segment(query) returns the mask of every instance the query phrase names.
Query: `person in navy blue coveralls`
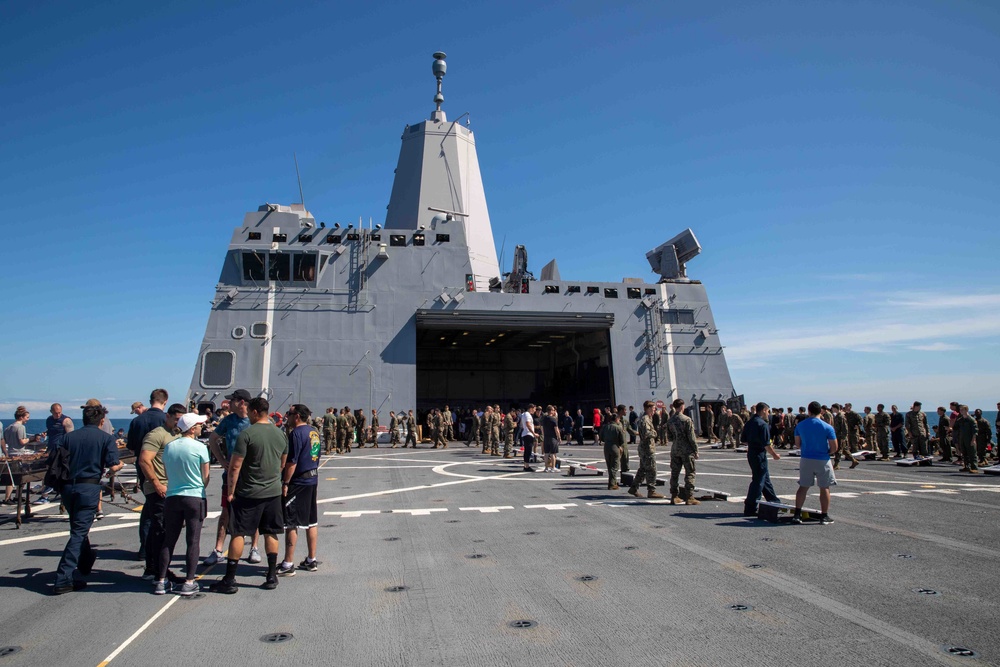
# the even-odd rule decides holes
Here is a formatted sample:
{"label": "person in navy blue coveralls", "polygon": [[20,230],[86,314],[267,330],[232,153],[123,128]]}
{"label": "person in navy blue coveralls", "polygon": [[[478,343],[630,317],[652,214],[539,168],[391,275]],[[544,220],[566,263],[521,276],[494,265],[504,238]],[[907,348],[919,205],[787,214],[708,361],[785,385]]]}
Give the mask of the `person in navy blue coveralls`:
{"label": "person in navy blue coveralls", "polygon": [[69,452],[69,481],[62,490],[63,501],[70,519],[70,535],[58,566],[53,594],[59,595],[84,588],[87,584],[78,577],[89,574],[94,558],[88,535],[97,511],[102,489],[101,480],[106,469],[113,473],[123,467],[119,460],[115,438],[101,429],[107,413],[104,406],[87,406],[83,411],[83,428],[64,435],[63,445]]}

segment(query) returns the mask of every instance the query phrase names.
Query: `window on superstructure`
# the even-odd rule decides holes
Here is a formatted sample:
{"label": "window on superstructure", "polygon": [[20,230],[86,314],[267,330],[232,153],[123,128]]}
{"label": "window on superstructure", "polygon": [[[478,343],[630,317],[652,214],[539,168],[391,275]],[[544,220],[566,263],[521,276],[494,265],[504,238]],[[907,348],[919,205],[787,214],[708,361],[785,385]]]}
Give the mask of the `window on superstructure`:
{"label": "window on superstructure", "polygon": [[213,388],[220,389],[227,388],[233,385],[235,362],[235,352],[228,350],[213,350],[204,352],[202,360],[201,384],[203,388],[209,389]]}
{"label": "window on superstructure", "polygon": [[675,325],[692,325],[695,323],[693,310],[671,309],[661,310],[661,319],[664,324]]}
{"label": "window on superstructure", "polygon": [[243,278],[246,281],[262,281],[266,279],[266,254],[258,252],[242,252]]}
{"label": "window on superstructure", "polygon": [[270,262],[268,275],[270,280],[282,282],[288,282],[290,273],[290,256],[287,254],[281,254],[275,253],[270,255]]}
{"label": "window on superstructure", "polygon": [[635,288],[629,287],[631,288],[626,288],[627,298],[632,299],[641,299],[641,288]]}
{"label": "window on superstructure", "polygon": [[293,268],[293,280],[304,282],[315,282],[317,273],[317,255],[310,253],[303,253],[294,255]]}
{"label": "window on superstructure", "polygon": [[604,294],[605,298],[613,298],[618,299],[618,288],[604,288]]}

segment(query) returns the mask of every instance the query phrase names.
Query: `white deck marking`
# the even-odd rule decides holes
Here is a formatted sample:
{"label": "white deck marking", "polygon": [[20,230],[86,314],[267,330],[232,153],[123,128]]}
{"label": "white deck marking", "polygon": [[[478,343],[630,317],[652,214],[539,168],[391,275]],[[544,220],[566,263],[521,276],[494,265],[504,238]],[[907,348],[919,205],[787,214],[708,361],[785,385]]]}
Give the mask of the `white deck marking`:
{"label": "white deck marking", "polygon": [[554,503],[550,504],[545,504],[523,505],[527,509],[535,509],[558,510],[563,510],[569,507],[576,507],[577,503]]}
{"label": "white deck marking", "polygon": [[97,666],[104,667],[110,663],[114,659],[137,638],[158,618],[174,604],[181,599],[181,596],[174,596],[167,603],[141,626],[114,651]]}
{"label": "white deck marking", "polygon": [[[13,538],[0,540],[0,546],[30,542],[59,537],[69,537],[70,531],[59,531],[57,532],[30,536],[19,538]],[[93,533],[129,527],[134,527],[139,525],[138,521],[97,527],[92,527],[89,532]]]}
{"label": "white deck marking", "polygon": [[380,510],[356,510],[354,511],[329,511],[323,512],[324,515],[335,516],[339,516],[342,518],[358,518],[363,515],[372,514],[379,514],[383,512]]}
{"label": "white deck marking", "polygon": [[447,512],[448,508],[422,508],[418,509],[395,509],[391,510],[391,514],[409,514],[412,516],[426,516],[436,512]]}
{"label": "white deck marking", "polygon": [[471,507],[460,507],[459,511],[478,511],[481,513],[498,513],[502,510],[509,509],[514,509],[513,506],[493,506]]}

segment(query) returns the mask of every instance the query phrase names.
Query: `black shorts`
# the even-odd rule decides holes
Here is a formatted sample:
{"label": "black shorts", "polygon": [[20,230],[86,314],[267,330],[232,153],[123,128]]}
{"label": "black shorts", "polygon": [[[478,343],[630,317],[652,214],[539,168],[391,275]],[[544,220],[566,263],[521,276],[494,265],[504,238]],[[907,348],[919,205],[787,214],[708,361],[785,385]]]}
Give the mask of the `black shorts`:
{"label": "black shorts", "polygon": [[229,516],[227,531],[230,535],[249,536],[258,531],[265,535],[278,535],[284,533],[281,496],[259,499],[234,496],[229,509]]}
{"label": "black shorts", "polygon": [[314,527],[318,525],[318,512],[317,499],[318,485],[289,484],[287,494],[283,499],[283,510],[284,528],[289,529]]}
{"label": "black shorts", "polygon": [[559,450],[558,443],[554,440],[550,442],[544,442],[543,447],[543,454],[550,455],[557,454]]}

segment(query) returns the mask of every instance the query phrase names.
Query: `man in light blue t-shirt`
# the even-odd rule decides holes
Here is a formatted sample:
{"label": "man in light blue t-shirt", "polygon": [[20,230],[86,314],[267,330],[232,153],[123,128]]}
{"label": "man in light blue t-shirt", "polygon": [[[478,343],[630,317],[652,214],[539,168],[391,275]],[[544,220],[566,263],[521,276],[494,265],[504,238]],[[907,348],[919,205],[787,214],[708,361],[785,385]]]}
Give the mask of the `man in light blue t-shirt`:
{"label": "man in light blue t-shirt", "polygon": [[208,417],[192,413],[185,413],[178,419],[177,426],[181,433],[180,437],[168,443],[163,450],[162,458],[167,480],[167,488],[164,506],[164,536],[159,558],[159,570],[154,594],[164,594],[171,589],[166,579],[168,567],[182,526],[186,525],[186,580],[176,592],[183,596],[189,596],[200,590],[195,580],[198,565],[201,530],[207,511],[205,488],[208,482],[210,459],[206,445],[197,440]]}
{"label": "man in light blue t-shirt", "polygon": [[837,484],[834,474],[830,456],[838,451],[835,428],[818,418],[822,409],[820,403],[813,401],[808,406],[809,417],[798,424],[794,431],[795,446],[801,450],[799,484],[796,496],[796,502],[792,522],[801,525],[801,511],[810,487],[816,482],[820,489],[819,493],[821,509],[819,520],[820,525],[830,525],[834,521],[828,517],[830,498],[830,487]]}

